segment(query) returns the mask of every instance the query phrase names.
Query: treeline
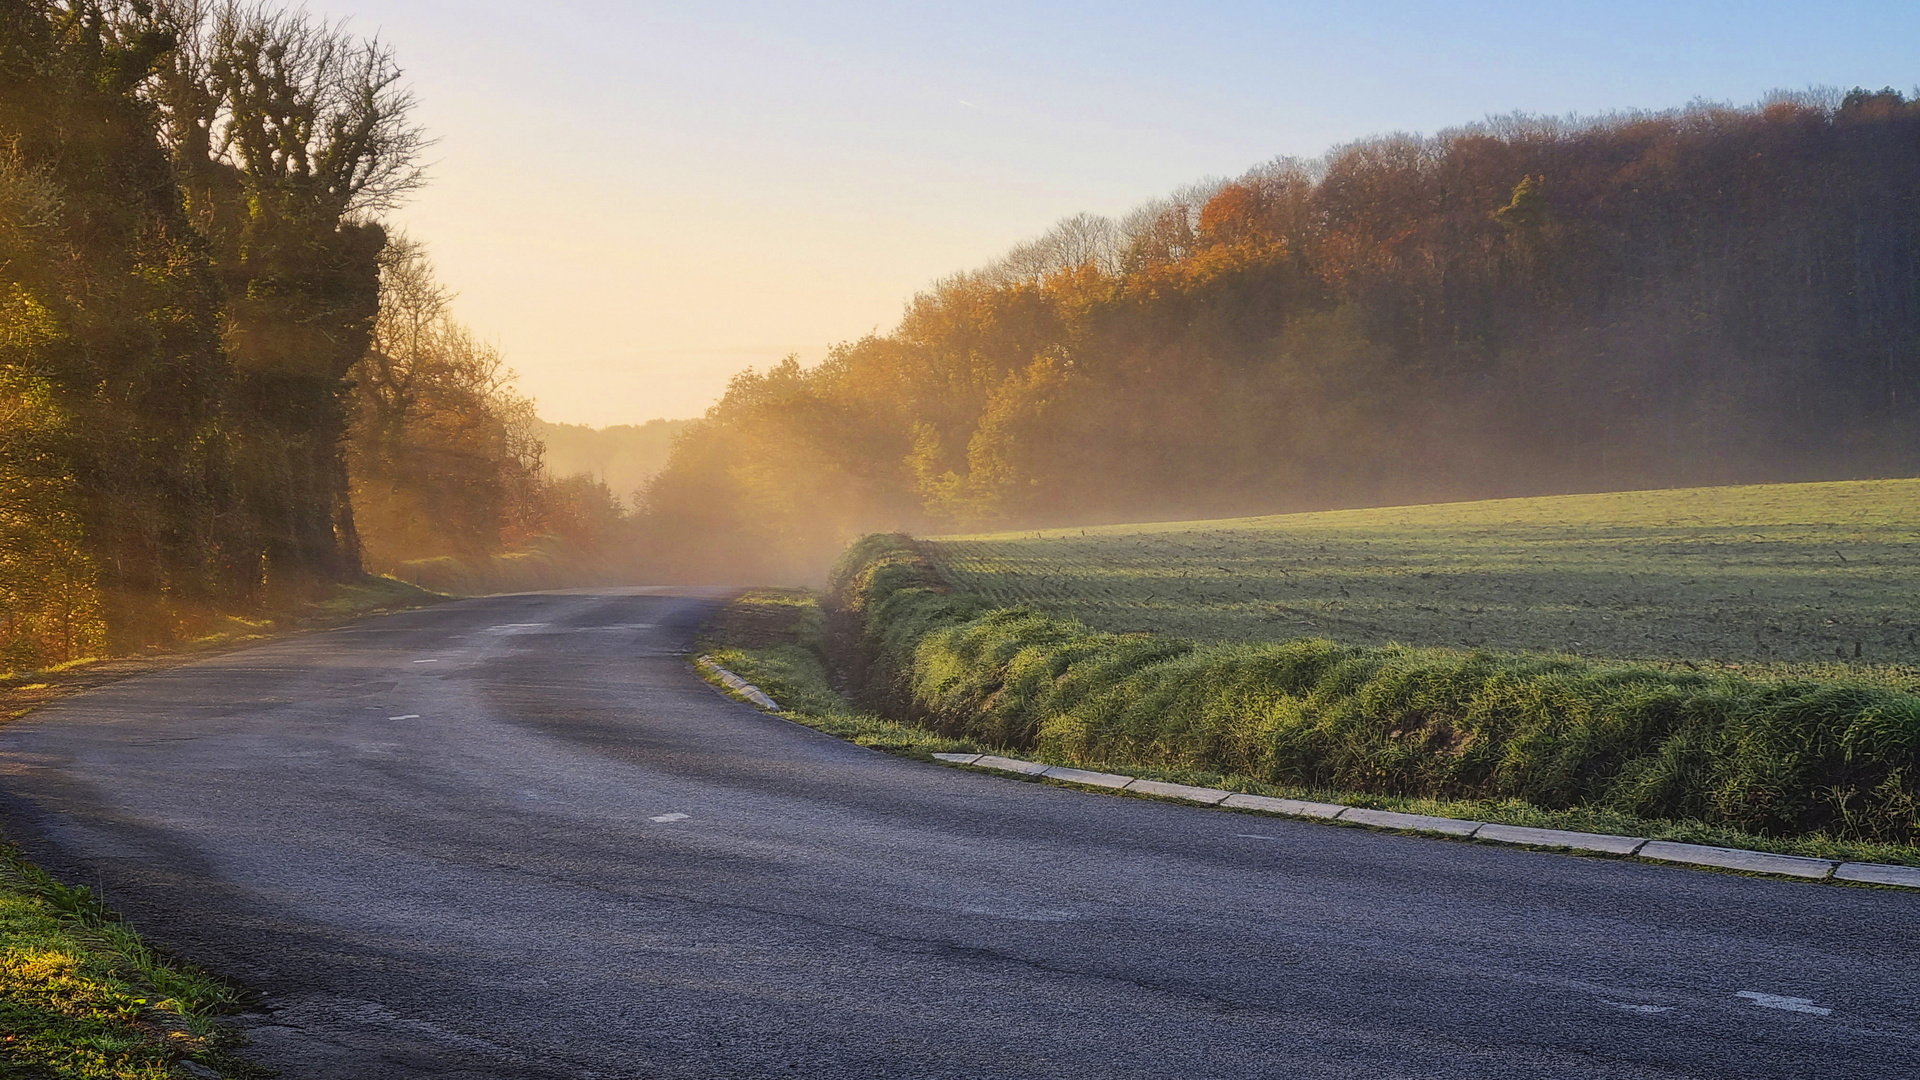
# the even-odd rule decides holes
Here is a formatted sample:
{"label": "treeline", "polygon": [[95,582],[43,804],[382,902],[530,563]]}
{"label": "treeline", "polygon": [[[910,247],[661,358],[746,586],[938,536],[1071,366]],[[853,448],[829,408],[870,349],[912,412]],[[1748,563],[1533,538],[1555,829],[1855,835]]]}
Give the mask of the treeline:
{"label": "treeline", "polygon": [[947,279],[913,300],[897,330],[836,348],[822,365],[746,373],[687,435],[647,492],[645,530],[661,566],[681,576],[813,577],[850,535],[870,531],[1189,517],[1590,490],[1913,474],[1920,459],[1920,104],[1890,90],[1572,121],[1514,117],[1425,138],[1397,136],[1343,146],[1317,162],[1285,160],[1151,204],[1119,222],[1081,215],[987,269]]}
{"label": "treeline", "polygon": [[[537,448],[497,358],[454,330],[429,302],[403,314],[391,302],[426,279],[417,254],[392,242],[378,216],[420,183],[421,136],[390,51],[301,13],[197,0],[0,0],[0,618],[0,666],[36,665],[192,635],[211,615],[284,602],[361,573],[363,535],[370,555],[405,553],[419,520],[393,509],[459,475],[460,494],[413,511],[434,520],[434,544],[479,550],[543,526]],[[367,507],[372,529],[357,526],[356,502]]]}
{"label": "treeline", "polygon": [[675,437],[693,421],[678,419],[654,419],[641,424],[621,424],[598,428],[579,424],[540,422],[537,431],[545,447],[547,468],[557,475],[589,475],[602,481],[624,504],[635,498],[644,485],[665,466]]}

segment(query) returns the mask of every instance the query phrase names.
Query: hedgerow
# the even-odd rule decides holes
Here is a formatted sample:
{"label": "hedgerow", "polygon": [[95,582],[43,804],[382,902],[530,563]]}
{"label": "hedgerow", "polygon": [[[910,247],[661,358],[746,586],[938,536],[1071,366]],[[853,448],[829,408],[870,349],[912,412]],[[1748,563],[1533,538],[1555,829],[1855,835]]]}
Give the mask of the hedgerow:
{"label": "hedgerow", "polygon": [[946,734],[1087,765],[1120,764],[1211,770],[1282,785],[1425,797],[1519,799],[1545,808],[1603,807],[1647,818],[1693,819],[1775,837],[1826,833],[1840,839],[1909,843],[1920,828],[1920,695],[1842,679],[1769,678],[1525,653],[1344,645],[1322,639],[1207,645],[1146,634],[1113,634],[1021,607],[997,607],[948,587],[906,536],[876,534],[851,548],[834,575],[833,602],[861,625],[866,691],[873,705]]}

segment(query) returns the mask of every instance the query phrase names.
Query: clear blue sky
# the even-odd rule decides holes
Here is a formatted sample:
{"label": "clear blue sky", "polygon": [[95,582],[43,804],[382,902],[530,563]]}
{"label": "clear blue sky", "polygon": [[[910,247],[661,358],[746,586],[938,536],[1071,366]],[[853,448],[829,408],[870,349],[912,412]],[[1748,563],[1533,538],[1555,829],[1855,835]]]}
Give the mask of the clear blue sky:
{"label": "clear blue sky", "polygon": [[625,4],[584,0],[337,0],[325,12],[393,44],[421,101],[420,118],[437,137],[431,183],[397,219],[431,247],[468,323],[503,346],[549,419],[603,424],[699,414],[736,370],[796,351],[811,363],[833,342],[892,327],[905,300],[936,277],[979,264],[1074,212],[1115,213],[1202,177],[1232,175],[1279,155],[1313,156],[1340,142],[1391,131],[1429,132],[1512,111],[1559,114],[1676,107],[1698,98],[1748,104],[1773,89],[1920,84],[1920,3],[1313,3]]}

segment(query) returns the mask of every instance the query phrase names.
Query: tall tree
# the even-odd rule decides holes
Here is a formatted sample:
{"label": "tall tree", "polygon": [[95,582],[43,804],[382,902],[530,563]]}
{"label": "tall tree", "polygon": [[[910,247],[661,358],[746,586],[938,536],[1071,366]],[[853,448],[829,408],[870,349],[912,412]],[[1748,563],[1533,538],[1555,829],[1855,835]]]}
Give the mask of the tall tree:
{"label": "tall tree", "polygon": [[[18,653],[37,634],[42,655],[72,654],[96,647],[109,629],[122,647],[167,634],[182,609],[215,600],[212,577],[222,553],[217,520],[225,477],[219,422],[227,372],[218,337],[219,290],[199,238],[186,219],[142,88],[173,46],[169,29],[144,6],[9,0],[0,6],[0,347],[0,473],[12,507],[8,510],[9,626]],[[61,648],[49,648],[46,625],[61,623]]]}
{"label": "tall tree", "polygon": [[312,576],[337,579],[359,572],[359,559],[344,452],[348,373],[366,352],[379,306],[379,267],[387,233],[374,218],[422,180],[416,157],[426,142],[410,118],[413,102],[390,50],[302,12],[231,1],[167,0],[159,10],[179,42],[151,86],[191,219],[206,237],[228,300],[225,343],[236,370],[231,408],[238,414],[239,493],[255,532],[233,570],[243,581],[295,584]]}

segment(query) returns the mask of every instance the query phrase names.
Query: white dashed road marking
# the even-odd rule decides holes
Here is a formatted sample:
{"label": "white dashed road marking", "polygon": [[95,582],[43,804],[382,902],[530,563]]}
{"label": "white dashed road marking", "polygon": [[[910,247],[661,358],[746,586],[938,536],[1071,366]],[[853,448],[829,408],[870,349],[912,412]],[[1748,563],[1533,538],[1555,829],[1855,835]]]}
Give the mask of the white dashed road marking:
{"label": "white dashed road marking", "polygon": [[407,720],[420,718],[420,714],[406,714],[404,715],[391,716],[387,718],[391,721]]}
{"label": "white dashed road marking", "polygon": [[428,659],[421,659],[413,660],[412,663],[417,664],[426,664],[438,662],[438,658],[432,658]]}
{"label": "white dashed road marking", "polygon": [[1655,1015],[1667,1013],[1672,1011],[1672,1007],[1655,1005],[1629,1003],[1607,1000],[1602,1003],[1627,1012],[1645,1015]]}
{"label": "white dashed road marking", "polygon": [[1754,991],[1739,991],[1736,996],[1745,999],[1760,1007],[1824,1016],[1831,1015],[1831,1008],[1815,1005],[1810,999],[1777,995]]}
{"label": "white dashed road marking", "polygon": [[691,816],[684,813],[671,813],[652,817],[648,820],[658,823],[666,823],[686,820]]}

